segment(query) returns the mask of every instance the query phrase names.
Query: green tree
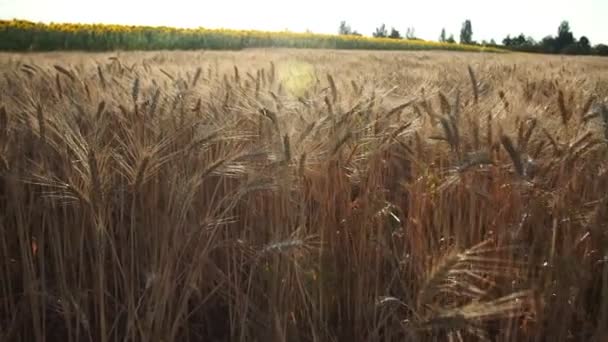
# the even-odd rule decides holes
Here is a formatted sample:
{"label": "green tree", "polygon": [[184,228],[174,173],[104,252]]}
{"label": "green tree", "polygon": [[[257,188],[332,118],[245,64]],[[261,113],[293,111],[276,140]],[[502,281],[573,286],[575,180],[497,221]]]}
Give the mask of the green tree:
{"label": "green tree", "polygon": [[456,43],[455,39],[453,34],[452,33],[446,41],[448,43]]}
{"label": "green tree", "polygon": [[393,27],[392,27],[389,35],[388,38],[397,39],[402,39],[400,32]]}
{"label": "green tree", "polygon": [[340,24],[338,33],[341,35],[348,35],[352,34],[352,30],[350,26],[350,25],[347,24],[346,21],[341,21]]}
{"label": "green tree", "polygon": [[542,39],[540,43],[542,51],[548,53],[555,53],[559,51],[556,51],[556,38],[555,38],[551,36],[547,36]]}
{"label": "green tree", "polygon": [[460,35],[460,43],[463,44],[470,44],[473,42],[472,37],[473,37],[473,33],[471,21],[467,19],[463,24],[462,27]]}
{"label": "green tree", "polygon": [[608,45],[601,44],[597,44],[593,49],[593,53],[597,55],[604,56],[608,56]]}
{"label": "green tree", "polygon": [[440,42],[446,42],[447,38],[446,36],[446,32],[445,28],[442,28],[441,33],[439,39]]}
{"label": "green tree", "polygon": [[571,31],[570,26],[568,21],[562,21],[558,29],[558,35],[555,39],[555,52],[561,52],[565,48],[575,43],[576,43],[573,33]]}
{"label": "green tree", "polygon": [[388,33],[385,24],[382,24],[380,27],[376,28],[375,32],[373,33],[373,37],[380,38],[382,38],[387,37]]}
{"label": "green tree", "polygon": [[591,51],[591,45],[589,40],[586,36],[582,36],[579,40],[579,46],[583,54],[589,54]]}
{"label": "green tree", "polygon": [[349,25],[344,21],[343,20],[340,24],[338,33],[341,35],[350,35],[361,36],[361,34],[355,30],[352,29],[350,25]]}

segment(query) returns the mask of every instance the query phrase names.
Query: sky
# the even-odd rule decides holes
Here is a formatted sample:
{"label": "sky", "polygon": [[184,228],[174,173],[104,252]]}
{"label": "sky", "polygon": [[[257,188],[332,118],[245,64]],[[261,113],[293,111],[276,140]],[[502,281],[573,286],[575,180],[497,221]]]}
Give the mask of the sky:
{"label": "sky", "polygon": [[413,27],[418,38],[436,41],[443,27],[457,39],[463,21],[470,18],[473,28],[473,39],[478,41],[494,39],[499,43],[507,34],[516,35],[521,33],[539,40],[548,35],[556,35],[561,20],[568,20],[575,37],[587,36],[592,44],[603,43],[608,44],[608,0],[456,0],[299,0],[129,0],[0,0],[0,19],[24,19],[39,22],[67,22],[120,24],[185,27],[227,28],[303,32],[309,30],[316,33],[336,33],[340,22],[344,20],[355,30],[366,35],[371,35],[375,28],[384,23],[388,28],[395,27],[404,35],[408,27]]}

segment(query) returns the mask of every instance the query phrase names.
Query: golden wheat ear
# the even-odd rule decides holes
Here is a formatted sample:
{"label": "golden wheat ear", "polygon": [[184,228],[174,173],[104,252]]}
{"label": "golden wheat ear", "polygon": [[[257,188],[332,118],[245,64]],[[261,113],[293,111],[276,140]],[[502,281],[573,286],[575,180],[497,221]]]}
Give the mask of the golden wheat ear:
{"label": "golden wheat ear", "polygon": [[456,296],[466,300],[479,300],[484,297],[489,289],[497,285],[488,278],[506,277],[514,276],[525,268],[524,264],[509,259],[503,256],[516,248],[512,246],[500,247],[491,247],[492,240],[486,240],[462,252],[450,251],[436,261],[427,274],[424,282],[418,293],[418,308],[422,309],[432,305],[442,295]]}
{"label": "golden wheat ear", "polygon": [[453,250],[441,256],[427,274],[426,280],[418,293],[417,310],[424,319],[420,320],[414,325],[414,329],[430,332],[434,334],[440,333],[461,339],[466,335],[470,335],[481,341],[490,341],[486,331],[482,325],[484,322],[516,318],[531,312],[533,297],[531,291],[525,290],[493,299],[486,299],[492,289],[497,288],[500,280],[507,280],[517,278],[526,268],[525,264],[513,260],[508,255],[516,248],[512,246],[498,247],[491,246],[492,240],[486,240],[464,251],[460,252]]}
{"label": "golden wheat ear", "polygon": [[444,331],[450,334],[460,335],[464,332],[470,335],[474,336],[483,341],[490,341],[486,331],[482,324],[487,321],[513,319],[533,314],[534,300],[534,296],[532,290],[525,290],[506,295],[493,300],[483,301],[475,301],[469,304],[456,308],[448,310],[442,310],[432,317],[418,326],[419,330]]}

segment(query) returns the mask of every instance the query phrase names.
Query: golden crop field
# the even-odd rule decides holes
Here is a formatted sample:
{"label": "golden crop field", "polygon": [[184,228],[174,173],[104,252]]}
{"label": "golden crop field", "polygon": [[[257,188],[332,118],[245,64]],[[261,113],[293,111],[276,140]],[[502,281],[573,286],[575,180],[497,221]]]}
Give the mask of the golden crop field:
{"label": "golden crop field", "polygon": [[54,53],[0,54],[0,341],[566,341],[607,341],[608,329],[608,58],[448,52],[369,52],[273,49],[225,52]]}

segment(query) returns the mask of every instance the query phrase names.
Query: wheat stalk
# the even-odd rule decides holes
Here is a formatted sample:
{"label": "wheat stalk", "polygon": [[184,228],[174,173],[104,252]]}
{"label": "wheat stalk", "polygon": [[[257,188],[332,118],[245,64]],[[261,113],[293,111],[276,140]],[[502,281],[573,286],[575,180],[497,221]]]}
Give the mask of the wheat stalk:
{"label": "wheat stalk", "polygon": [[526,175],[522,158],[520,153],[514,145],[511,139],[506,135],[502,135],[500,139],[503,146],[507,152],[511,159],[514,167],[518,175],[522,177]]}
{"label": "wheat stalk", "polygon": [[477,80],[474,72],[471,66],[469,64],[468,69],[468,71],[472,87],[473,91],[474,99],[476,104],[478,103],[479,99],[479,92]]}
{"label": "wheat stalk", "polygon": [[59,65],[54,65],[54,68],[60,73],[66,76],[73,82],[77,81],[76,80],[76,78],[73,73],[68,70],[65,68]]}

